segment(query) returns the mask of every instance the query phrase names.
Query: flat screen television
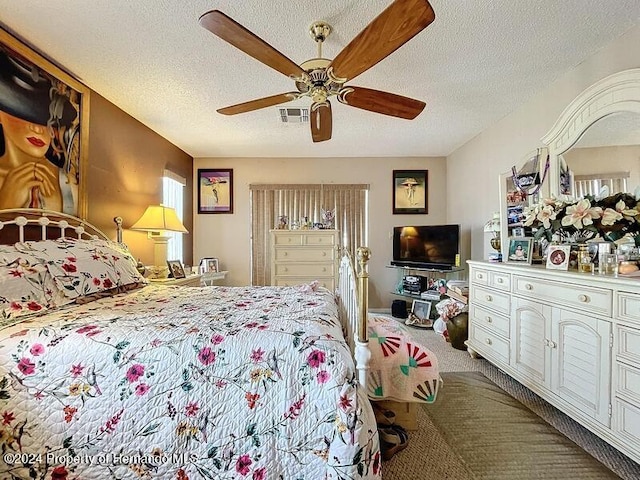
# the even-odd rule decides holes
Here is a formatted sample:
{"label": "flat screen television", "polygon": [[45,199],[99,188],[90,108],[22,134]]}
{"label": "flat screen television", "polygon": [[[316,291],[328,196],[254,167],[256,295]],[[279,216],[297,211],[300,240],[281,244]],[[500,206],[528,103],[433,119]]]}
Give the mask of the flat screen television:
{"label": "flat screen television", "polygon": [[428,226],[412,226],[394,227],[393,238],[393,256],[392,265],[432,269],[448,270],[460,266],[460,225],[430,225]]}

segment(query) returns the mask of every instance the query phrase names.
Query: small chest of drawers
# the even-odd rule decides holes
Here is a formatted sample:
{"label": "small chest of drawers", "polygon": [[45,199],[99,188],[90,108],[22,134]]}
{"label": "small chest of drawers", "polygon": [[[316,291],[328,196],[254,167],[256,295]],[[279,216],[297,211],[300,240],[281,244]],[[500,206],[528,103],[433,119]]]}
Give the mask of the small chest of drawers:
{"label": "small chest of drawers", "polygon": [[331,290],[335,290],[336,284],[339,234],[338,230],[271,230],[271,284],[278,286],[296,285],[317,280],[321,285]]}

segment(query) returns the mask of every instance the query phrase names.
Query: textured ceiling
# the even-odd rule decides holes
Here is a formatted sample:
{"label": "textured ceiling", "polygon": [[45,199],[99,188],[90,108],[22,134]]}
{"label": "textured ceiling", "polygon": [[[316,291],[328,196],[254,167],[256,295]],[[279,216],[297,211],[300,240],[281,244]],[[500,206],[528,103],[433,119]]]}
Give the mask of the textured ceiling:
{"label": "textured ceiling", "polygon": [[[506,115],[565,72],[640,21],[640,0],[431,0],[437,18],[429,27],[387,58],[348,84],[391,92],[426,101],[426,110],[412,122],[352,108],[333,100],[333,139],[313,145],[308,125],[282,125],[275,107],[233,116],[219,115],[215,109],[250,100],[293,90],[293,81],[242,53],[198,25],[199,16],[212,9],[221,10],[297,63],[316,56],[316,46],[308,33],[309,24],[320,19],[329,22],[335,30],[324,44],[324,57],[332,58],[391,2],[387,0],[216,0],[62,0],[1,0],[0,17],[3,26],[29,43],[104,97],[194,157],[245,156],[321,157],[326,156],[445,156]],[[286,105],[310,105],[307,98]]]}

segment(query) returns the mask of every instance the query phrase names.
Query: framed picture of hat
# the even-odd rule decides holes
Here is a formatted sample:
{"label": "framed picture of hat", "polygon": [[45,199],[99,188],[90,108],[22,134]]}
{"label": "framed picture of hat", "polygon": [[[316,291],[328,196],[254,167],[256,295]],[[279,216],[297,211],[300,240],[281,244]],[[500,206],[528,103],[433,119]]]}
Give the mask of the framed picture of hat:
{"label": "framed picture of hat", "polygon": [[[0,195],[6,208],[41,208],[83,217],[87,217],[86,182],[85,183],[89,130],[89,89],[81,83],[5,31],[0,28],[0,164],[11,167],[0,171]],[[24,128],[30,131],[27,148],[6,148]],[[25,169],[34,172],[28,175],[21,174]]]}
{"label": "framed picture of hat", "polygon": [[393,214],[424,214],[428,213],[428,170],[393,170]]}

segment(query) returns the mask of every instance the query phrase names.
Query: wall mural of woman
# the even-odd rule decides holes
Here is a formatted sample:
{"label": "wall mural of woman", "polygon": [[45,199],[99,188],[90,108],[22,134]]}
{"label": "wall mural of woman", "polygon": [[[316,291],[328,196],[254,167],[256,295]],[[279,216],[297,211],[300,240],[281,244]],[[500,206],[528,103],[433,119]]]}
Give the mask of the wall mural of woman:
{"label": "wall mural of woman", "polygon": [[39,208],[58,211],[74,215],[84,214],[80,191],[81,181],[80,123],[83,94],[18,53],[0,43],[0,208]]}

